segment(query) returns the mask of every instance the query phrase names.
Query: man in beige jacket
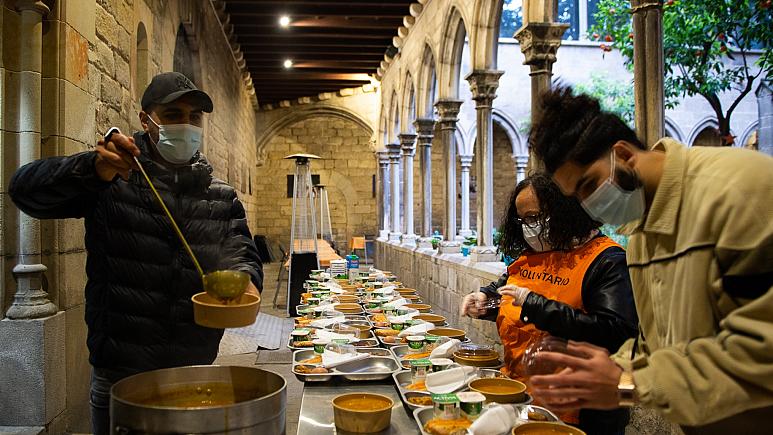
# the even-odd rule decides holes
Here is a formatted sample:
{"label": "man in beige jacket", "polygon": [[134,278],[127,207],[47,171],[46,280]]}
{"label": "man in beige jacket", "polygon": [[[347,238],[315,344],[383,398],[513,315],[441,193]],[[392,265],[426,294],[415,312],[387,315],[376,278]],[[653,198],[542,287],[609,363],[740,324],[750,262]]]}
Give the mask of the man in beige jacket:
{"label": "man in beige jacket", "polygon": [[689,434],[737,433],[742,434],[770,433],[773,410],[773,157],[743,149],[686,146],[666,137],[647,150],[632,130],[616,116],[600,110],[598,101],[584,95],[573,96],[570,88],[559,87],[544,96],[542,117],[532,130],[529,143],[566,195],[575,195],[594,219],[623,227],[620,231],[630,236],[627,257],[640,324],[640,337],[629,341],[611,358],[605,350],[585,343],[570,343],[567,353],[543,353],[539,359],[567,366],[561,373],[532,377],[534,394],[551,407],[608,409],[637,403],[657,410]]}

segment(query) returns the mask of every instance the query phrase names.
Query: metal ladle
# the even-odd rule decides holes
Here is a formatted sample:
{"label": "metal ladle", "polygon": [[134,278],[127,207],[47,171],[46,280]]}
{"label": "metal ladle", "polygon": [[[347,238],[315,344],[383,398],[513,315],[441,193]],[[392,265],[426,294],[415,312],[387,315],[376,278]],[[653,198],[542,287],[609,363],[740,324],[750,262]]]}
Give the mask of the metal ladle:
{"label": "metal ladle", "polygon": [[[134,161],[151,189],[166,215],[179,239],[190,257],[202,280],[203,286],[206,293],[223,303],[228,303],[239,299],[245,291],[250,279],[249,274],[240,271],[230,270],[219,270],[205,274],[202,269],[195,255],[168,208],[136,156],[133,156]],[[121,131],[117,128],[113,126],[104,137],[106,145],[110,140],[112,135]]]}

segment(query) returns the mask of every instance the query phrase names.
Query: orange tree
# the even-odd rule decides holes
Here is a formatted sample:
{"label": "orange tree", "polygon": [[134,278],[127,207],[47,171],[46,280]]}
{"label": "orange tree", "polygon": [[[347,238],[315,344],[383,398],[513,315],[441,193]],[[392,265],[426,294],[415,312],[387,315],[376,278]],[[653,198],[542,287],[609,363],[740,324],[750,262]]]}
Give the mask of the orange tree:
{"label": "orange tree", "polygon": [[[667,0],[663,6],[663,34],[665,82],[664,86],[667,107],[674,107],[677,97],[700,95],[710,104],[716,116],[723,145],[731,145],[735,140],[730,131],[730,117],[743,98],[753,90],[754,82],[760,77],[770,80],[773,76],[773,58],[771,51],[773,40],[773,0]],[[613,47],[619,49],[626,60],[626,65],[631,69],[633,57],[633,41],[631,7],[629,0],[599,0],[595,16],[596,24],[590,28],[591,39],[602,41],[601,50],[610,51]],[[725,109],[718,94],[732,90],[734,98]]]}

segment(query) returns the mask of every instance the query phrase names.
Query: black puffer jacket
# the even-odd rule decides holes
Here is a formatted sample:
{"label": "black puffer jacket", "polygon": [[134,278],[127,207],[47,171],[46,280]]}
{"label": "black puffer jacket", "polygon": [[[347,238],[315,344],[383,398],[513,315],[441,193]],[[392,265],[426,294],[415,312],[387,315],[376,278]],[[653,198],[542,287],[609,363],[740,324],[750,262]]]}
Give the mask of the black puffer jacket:
{"label": "black puffer jacket", "polygon": [[[86,316],[90,361],[93,366],[109,370],[117,378],[147,370],[191,364],[209,364],[215,359],[223,330],[200,327],[194,323],[191,296],[202,290],[200,277],[151,190],[138,171],[132,172],[128,182],[117,178],[112,182],[104,182],[97,177],[94,166],[96,152],[86,152],[70,156],[44,159],[26,165],[17,171],[10,184],[10,194],[17,206],[27,214],[40,219],[85,218],[87,259]],[[249,231],[244,210],[233,189],[224,182],[212,177],[212,167],[199,153],[190,165],[171,171],[149,160],[145,135],[137,133],[133,138],[142,151],[140,160],[177,222],[205,272],[221,269],[233,269],[248,272],[257,288],[261,289],[263,276],[260,261]]]}

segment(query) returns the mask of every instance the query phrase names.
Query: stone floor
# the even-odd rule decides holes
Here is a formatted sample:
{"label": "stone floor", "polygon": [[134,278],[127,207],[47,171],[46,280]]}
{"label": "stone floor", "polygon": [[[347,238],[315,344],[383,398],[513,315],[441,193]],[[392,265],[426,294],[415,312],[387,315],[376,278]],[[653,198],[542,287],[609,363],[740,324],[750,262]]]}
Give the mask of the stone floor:
{"label": "stone floor", "polygon": [[[262,350],[234,355],[220,356],[216,359],[215,364],[246,366],[255,366],[279,374],[287,380],[287,400],[286,415],[287,427],[286,434],[291,435],[296,434],[299,416],[300,404],[303,388],[303,383],[297,380],[291,371],[291,356],[292,352],[285,347],[282,347],[278,350]],[[272,308],[272,301],[276,287],[276,278],[279,271],[279,263],[264,264],[264,289],[262,296],[261,312],[283,318],[287,317],[285,310],[282,305],[277,309]],[[284,293],[280,290],[278,303],[284,305]],[[286,281],[282,288],[286,288]]]}

